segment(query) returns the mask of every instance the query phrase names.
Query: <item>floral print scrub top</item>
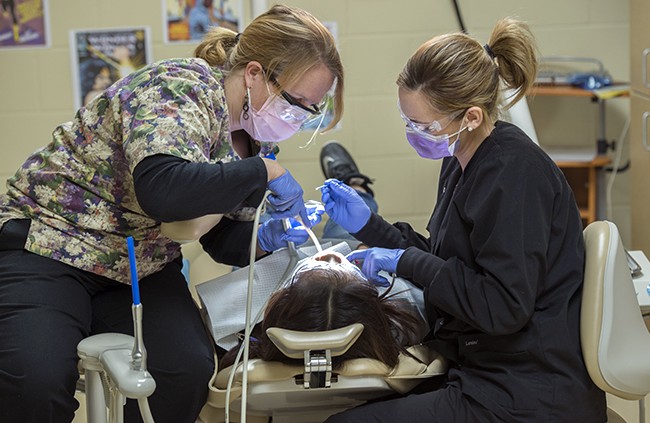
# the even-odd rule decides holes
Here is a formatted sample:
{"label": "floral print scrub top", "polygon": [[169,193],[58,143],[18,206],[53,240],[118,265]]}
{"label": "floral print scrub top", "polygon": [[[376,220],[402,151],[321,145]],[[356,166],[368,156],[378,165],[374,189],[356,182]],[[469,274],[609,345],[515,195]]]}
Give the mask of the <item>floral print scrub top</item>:
{"label": "floral print scrub top", "polygon": [[[161,235],[160,222],[146,215],[140,207],[135,196],[132,173],[137,164],[146,157],[161,154],[171,155],[193,162],[228,162],[241,159],[232,149],[224,89],[224,76],[221,70],[210,67],[202,58],[164,60],[142,68],[120,80],[78,112],[72,121],[62,124],[54,130],[52,143],[33,153],[7,183],[7,194],[0,196],[0,225],[11,219],[31,219],[31,225],[24,249],[121,282],[130,283],[126,236],[132,236],[135,241],[139,277],[143,277],[155,272],[180,255],[180,244]],[[262,143],[259,155],[264,157],[274,149],[274,143]],[[232,214],[240,219],[249,213]]]}

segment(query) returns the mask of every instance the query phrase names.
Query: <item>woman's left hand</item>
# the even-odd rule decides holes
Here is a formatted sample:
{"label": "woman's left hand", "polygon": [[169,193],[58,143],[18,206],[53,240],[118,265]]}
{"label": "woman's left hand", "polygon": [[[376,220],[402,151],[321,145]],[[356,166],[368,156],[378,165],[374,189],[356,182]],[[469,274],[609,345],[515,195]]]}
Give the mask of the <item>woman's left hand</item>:
{"label": "woman's left hand", "polygon": [[366,203],[355,189],[335,179],[328,179],[321,188],[322,198],[326,211],[330,218],[349,233],[357,233],[367,224],[371,216],[372,212]]}
{"label": "woman's left hand", "polygon": [[370,248],[363,250],[356,250],[346,256],[349,261],[361,268],[362,273],[367,277],[369,281],[378,286],[386,287],[390,285],[389,281],[378,273],[383,270],[389,273],[396,273],[397,265],[404,251],[403,249]]}

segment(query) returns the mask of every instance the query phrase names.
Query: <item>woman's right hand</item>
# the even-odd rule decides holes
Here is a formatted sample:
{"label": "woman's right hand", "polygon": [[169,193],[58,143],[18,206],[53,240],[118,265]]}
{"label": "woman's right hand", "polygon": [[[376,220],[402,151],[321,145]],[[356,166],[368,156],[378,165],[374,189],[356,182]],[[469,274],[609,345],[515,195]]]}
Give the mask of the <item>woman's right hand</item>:
{"label": "woman's right hand", "polygon": [[273,218],[290,218],[299,216],[306,227],[312,227],[303,199],[303,190],[299,183],[295,180],[289,172],[285,170],[285,172],[278,177],[269,181],[267,187],[272,193],[267,198],[273,209],[270,213]]}
{"label": "woman's right hand", "polygon": [[350,233],[355,233],[361,230],[368,222],[372,213],[370,209],[363,199],[359,196],[358,192],[349,186],[335,179],[327,179],[321,189],[322,201],[325,206],[325,210],[331,219]]}

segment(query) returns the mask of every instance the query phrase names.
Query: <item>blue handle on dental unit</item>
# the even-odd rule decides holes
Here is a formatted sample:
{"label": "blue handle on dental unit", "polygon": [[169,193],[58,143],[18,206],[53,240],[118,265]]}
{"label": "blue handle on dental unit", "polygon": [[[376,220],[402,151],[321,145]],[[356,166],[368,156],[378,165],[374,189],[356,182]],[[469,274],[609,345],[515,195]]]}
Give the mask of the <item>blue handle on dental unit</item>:
{"label": "blue handle on dental unit", "polygon": [[134,242],[133,238],[129,236],[127,240],[128,253],[131,277],[131,281],[133,301],[133,305],[140,305],[140,297],[138,279],[136,263],[134,246]]}

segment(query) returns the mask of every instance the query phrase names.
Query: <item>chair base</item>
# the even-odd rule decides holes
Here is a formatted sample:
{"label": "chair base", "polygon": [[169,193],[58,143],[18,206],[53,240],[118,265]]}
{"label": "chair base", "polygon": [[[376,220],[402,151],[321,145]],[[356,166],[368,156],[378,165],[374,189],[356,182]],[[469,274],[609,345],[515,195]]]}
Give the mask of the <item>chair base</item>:
{"label": "chair base", "polygon": [[626,423],[625,419],[613,410],[609,408],[607,410],[607,423]]}

